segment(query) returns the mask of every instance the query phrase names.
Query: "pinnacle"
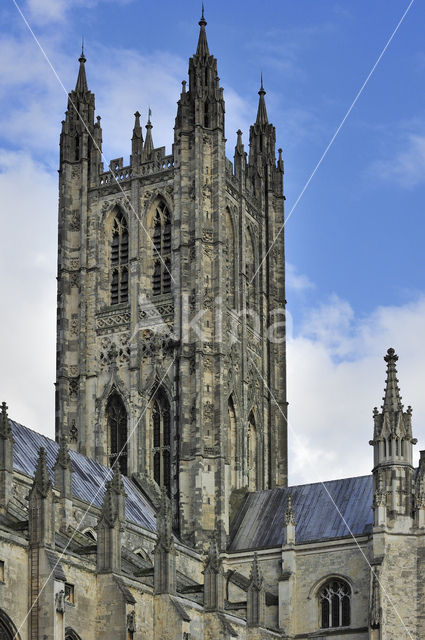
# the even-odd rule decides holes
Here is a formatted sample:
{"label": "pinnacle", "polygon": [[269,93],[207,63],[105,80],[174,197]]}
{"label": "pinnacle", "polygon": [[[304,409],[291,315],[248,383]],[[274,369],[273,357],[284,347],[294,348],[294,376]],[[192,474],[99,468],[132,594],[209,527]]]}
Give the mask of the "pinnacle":
{"label": "pinnacle", "polygon": [[36,487],[43,497],[46,497],[51,486],[51,482],[49,473],[47,465],[47,456],[45,448],[40,446],[38,459],[35,472],[34,482],[34,486]]}
{"label": "pinnacle", "polygon": [[268,124],[268,118],[265,101],[264,97],[266,93],[265,89],[264,91],[262,73],[261,75],[261,84],[260,89],[258,92],[259,96],[259,100],[257,114],[256,124],[260,125],[264,125]]}
{"label": "pinnacle", "polygon": [[208,45],[205,27],[207,23],[204,16],[204,6],[202,3],[202,14],[201,19],[199,22],[200,30],[197,48],[196,55],[200,57],[206,57],[210,55]]}
{"label": "pinnacle", "polygon": [[148,120],[146,126],[146,131],[147,129],[145,142],[144,149],[146,156],[150,156],[148,155],[153,151],[154,147],[152,135],[151,131],[153,127],[151,123],[151,117],[152,113],[150,108],[149,107],[148,114]]}
{"label": "pinnacle", "polygon": [[253,562],[251,567],[250,580],[250,585],[256,587],[259,591],[263,584],[263,577],[261,569],[258,562],[258,556],[255,551]]}
{"label": "pinnacle", "polygon": [[83,49],[81,55],[78,60],[80,64],[78,76],[75,89],[76,93],[84,93],[88,91],[87,78],[86,79],[85,64],[86,60]]}
{"label": "pinnacle", "polygon": [[389,348],[384,359],[387,363],[387,376],[382,408],[384,412],[387,411],[394,412],[403,411],[403,406],[401,400],[400,390],[398,384],[396,364],[398,357],[393,348]]}
{"label": "pinnacle", "polygon": [[0,435],[7,438],[11,433],[11,432],[8,415],[7,412],[8,406],[7,408],[6,402],[2,402],[1,408],[0,423]]}
{"label": "pinnacle", "polygon": [[71,468],[71,462],[69,454],[68,445],[68,441],[65,434],[60,437],[60,445],[56,459],[55,468],[59,465],[64,469]]}

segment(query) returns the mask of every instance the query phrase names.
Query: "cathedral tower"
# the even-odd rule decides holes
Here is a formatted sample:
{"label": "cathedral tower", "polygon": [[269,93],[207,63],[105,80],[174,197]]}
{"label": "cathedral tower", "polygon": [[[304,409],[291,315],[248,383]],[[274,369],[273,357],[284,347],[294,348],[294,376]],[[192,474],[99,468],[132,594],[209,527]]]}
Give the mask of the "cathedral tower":
{"label": "cathedral tower", "polygon": [[76,88],[69,95],[68,108],[61,135],[59,225],[57,369],[57,437],[64,432],[73,447],[105,464],[118,463],[123,474],[136,474],[152,491],[164,486],[172,502],[174,523],[184,539],[198,545],[214,530],[222,547],[229,527],[231,498],[246,491],[281,486],[287,483],[285,337],[284,325],[283,166],[280,149],[278,162],[275,157],[275,129],[268,121],[262,82],[256,121],[250,131],[250,150],[248,160],[239,130],[233,164],[225,155],[225,105],[217,71],[217,60],[210,53],[202,14],[197,50],[189,62],[189,85],[183,82],[175,123],[172,155],[154,146],[150,111],[144,139],[139,114],[136,110],[130,165],[124,166],[122,157],[112,161],[106,171],[101,162],[101,119],[94,120],[94,95],[88,90],[83,53]]}

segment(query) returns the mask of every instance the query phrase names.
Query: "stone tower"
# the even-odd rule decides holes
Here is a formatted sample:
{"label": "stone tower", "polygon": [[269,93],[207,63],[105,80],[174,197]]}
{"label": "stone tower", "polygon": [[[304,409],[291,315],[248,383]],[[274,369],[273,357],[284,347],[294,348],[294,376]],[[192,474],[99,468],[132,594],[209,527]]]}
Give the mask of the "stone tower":
{"label": "stone tower", "polygon": [[212,530],[218,531],[219,547],[224,544],[230,518],[229,503],[244,491],[286,485],[287,479],[286,378],[284,314],[283,160],[275,157],[275,128],[268,121],[262,82],[256,121],[251,127],[248,158],[238,130],[233,164],[225,155],[225,106],[217,72],[217,61],[210,53],[202,14],[197,50],[189,62],[189,85],[183,82],[176,116],[172,154],[154,146],[150,111],[144,140],[138,111],[135,115],[130,164],[124,167],[122,158],[113,160],[106,169],[101,161],[102,134],[99,115],[95,121],[94,96],[88,89],[83,53],[76,86],[70,94],[61,133],[59,222],[56,433],[67,435],[71,446],[105,464],[118,463],[123,474],[136,474],[153,490],[165,486],[173,506],[174,525],[186,541],[201,545]]}

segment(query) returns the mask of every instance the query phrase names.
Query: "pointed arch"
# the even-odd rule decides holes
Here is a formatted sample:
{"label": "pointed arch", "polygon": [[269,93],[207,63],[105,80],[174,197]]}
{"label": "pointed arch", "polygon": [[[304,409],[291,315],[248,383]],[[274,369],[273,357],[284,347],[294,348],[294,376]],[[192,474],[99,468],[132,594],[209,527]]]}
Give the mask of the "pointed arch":
{"label": "pointed arch", "polygon": [[127,412],[123,401],[121,397],[114,388],[108,398],[106,409],[107,426],[108,436],[108,457],[110,466],[113,466],[117,461],[122,474],[127,475],[128,471],[128,445],[127,441],[128,437]]}
{"label": "pointed arch", "polygon": [[255,491],[257,483],[256,479],[257,473],[257,427],[253,408],[251,410],[248,417],[247,434],[246,442],[247,440],[246,453],[248,489],[250,491]]}
{"label": "pointed arch", "polygon": [[235,305],[236,280],[235,267],[235,232],[232,217],[228,206],[226,207],[225,214],[225,242],[224,246],[225,254],[225,266],[226,272],[225,276],[226,288],[226,297],[227,303],[232,309]]}
{"label": "pointed arch", "polygon": [[68,627],[65,630],[65,640],[82,640],[81,638],[72,628]]}
{"label": "pointed arch", "polygon": [[171,212],[164,198],[158,198],[154,206],[151,218],[152,258],[153,262],[152,277],[152,295],[155,296],[171,292]]}
{"label": "pointed arch", "polygon": [[128,302],[129,256],[129,238],[127,218],[121,209],[117,207],[112,220],[108,236],[109,246],[109,271],[110,293],[110,304],[114,305]]}
{"label": "pointed arch", "polygon": [[6,612],[2,609],[0,609],[0,640],[21,640],[21,637],[16,627]]}

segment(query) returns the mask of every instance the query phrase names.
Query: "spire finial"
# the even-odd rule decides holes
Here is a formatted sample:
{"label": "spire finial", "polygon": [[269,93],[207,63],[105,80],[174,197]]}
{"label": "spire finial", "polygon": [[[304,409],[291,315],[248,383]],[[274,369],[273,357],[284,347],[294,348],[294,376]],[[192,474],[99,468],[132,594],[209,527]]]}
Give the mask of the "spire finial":
{"label": "spire finial", "polygon": [[151,130],[154,127],[151,123],[151,118],[152,112],[150,107],[149,105],[148,112],[148,120],[146,126],[146,130],[147,130],[144,148],[144,151],[147,157],[148,157],[151,152],[152,152],[154,148],[152,135]]}
{"label": "spire finial", "polygon": [[210,55],[209,52],[208,44],[207,40],[205,27],[207,23],[204,16],[204,7],[202,3],[202,15],[200,21],[199,20],[200,31],[197,48],[196,55],[201,58],[205,58]]}
{"label": "spire finial", "polygon": [[261,78],[260,76],[261,84],[259,92],[258,90],[259,98],[259,102],[258,106],[256,124],[263,125],[268,124],[268,119],[265,101],[264,96],[266,95],[266,91],[264,90],[263,81],[263,75],[261,71]]}
{"label": "spire finial", "polygon": [[83,93],[88,91],[87,79],[86,78],[85,66],[86,58],[84,54],[84,39],[82,42],[82,51],[80,56],[78,60],[80,64],[78,76],[76,85],[75,90],[77,92]]}
{"label": "spire finial", "polygon": [[200,19],[199,24],[202,28],[203,25],[205,27],[207,23],[204,16],[204,4],[202,1],[202,10],[201,21]]}

